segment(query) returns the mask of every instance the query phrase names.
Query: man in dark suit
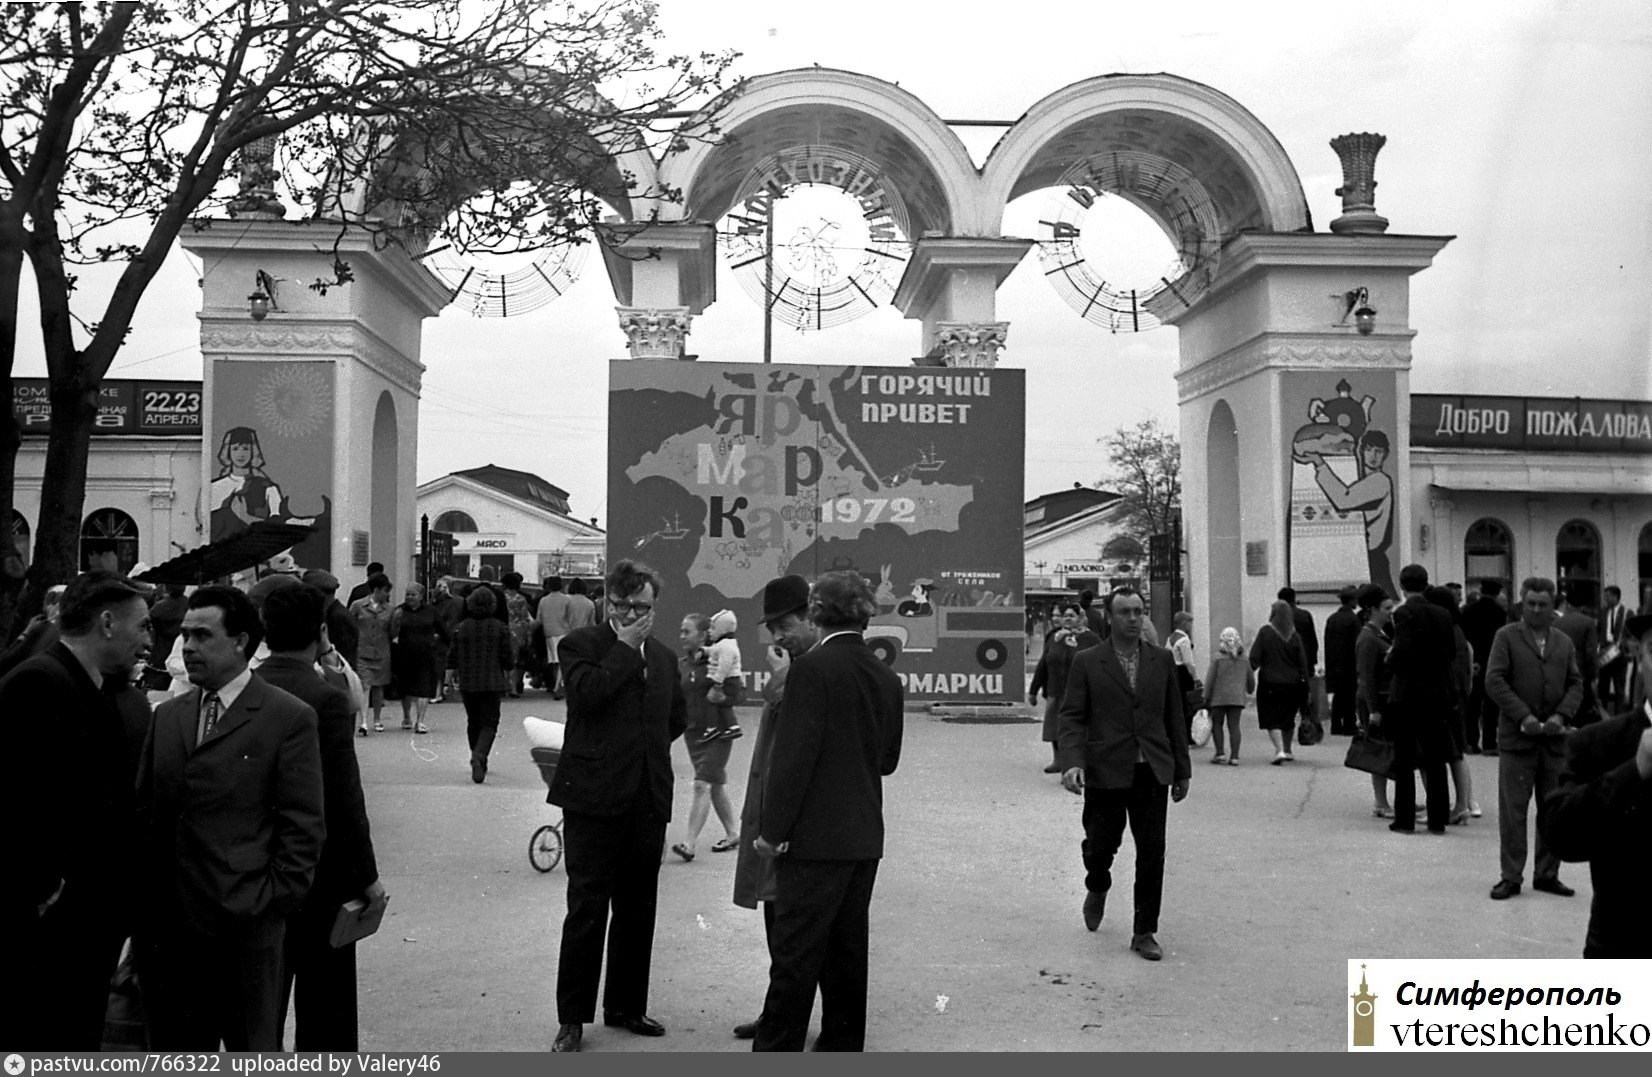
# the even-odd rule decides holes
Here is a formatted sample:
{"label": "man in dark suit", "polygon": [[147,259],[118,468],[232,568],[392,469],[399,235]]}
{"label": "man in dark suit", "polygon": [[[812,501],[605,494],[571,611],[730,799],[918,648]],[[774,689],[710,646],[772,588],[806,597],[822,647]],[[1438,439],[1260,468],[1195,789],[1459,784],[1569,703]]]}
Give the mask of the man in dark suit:
{"label": "man in dark suit", "polygon": [[352,733],[353,713],[348,693],[327,683],[315,666],[327,600],[320,590],[308,585],[278,589],[267,596],[260,612],[270,655],[258,668],[256,676],[308,704],[317,714],[327,836],[310,890],[288,921],[285,935],[281,1019],[284,1028],[288,996],[296,981],[294,1050],[302,1051],[354,1051],[359,1047],[355,944],[333,947],[329,938],[342,904],[359,899],[367,902],[369,914],[381,909],[387,900],[377,869]]}
{"label": "man in dark suit", "polygon": [[822,997],[822,1024],[815,1050],[862,1051],[865,1039],[870,904],[884,843],[882,778],[896,771],[902,745],[904,692],[899,677],[866,647],[863,632],[878,608],[871,588],[860,574],[844,571],[822,574],[809,594],[809,616],[822,634],[819,645],[792,661],[769,753],[756,852],[775,858],[776,883],[769,986],[753,1047],[754,1051],[802,1051],[817,986]]}
{"label": "man in dark suit", "polygon": [[[1550,795],[1545,830],[1550,850],[1563,861],[1589,861],[1594,895],[1583,954],[1585,958],[1652,960],[1652,934],[1646,929],[1646,908],[1652,851],[1652,706],[1641,700],[1638,707],[1580,730],[1566,738],[1566,755],[1557,790]],[[1652,613],[1626,618],[1620,635],[1630,660],[1637,664],[1643,684],[1652,674]]]}
{"label": "man in dark suit", "polygon": [[1297,606],[1297,596],[1293,588],[1287,586],[1278,591],[1277,598],[1286,602],[1291,606],[1294,625],[1303,642],[1308,664],[1310,677],[1318,666],[1320,647],[1319,640],[1312,615],[1307,611]]}
{"label": "man in dark suit", "polygon": [[1636,664],[1628,657],[1626,645],[1627,612],[1621,601],[1622,597],[1621,589],[1614,585],[1609,585],[1603,590],[1604,602],[1598,621],[1599,644],[1601,649],[1597,690],[1601,708],[1614,713],[1626,707],[1625,674]]}
{"label": "man in dark suit", "polygon": [[[819,640],[819,629],[808,617],[810,586],[801,575],[789,575],[769,581],[764,590],[762,624],[768,630],[771,641],[765,655],[772,674],[761,690],[764,705],[753,745],[745,796],[740,817],[741,826],[733,886],[733,904],[746,908],[762,907],[766,941],[773,938],[776,892],[775,859],[759,854],[754,844],[760,836],[763,789],[772,738],[792,660],[810,650]],[[761,1021],[755,1020],[736,1025],[734,1033],[738,1039],[754,1039]]]}
{"label": "man in dark suit", "polygon": [[1146,604],[1134,588],[1115,590],[1109,612],[1110,636],[1102,645],[1079,651],[1073,660],[1061,706],[1059,748],[1065,789],[1084,796],[1083,822],[1087,896],[1082,907],[1086,928],[1095,932],[1103,918],[1112,865],[1128,822],[1136,848],[1135,908],[1131,948],[1147,960],[1160,961],[1163,952],[1156,938],[1162,901],[1168,795],[1178,803],[1186,797],[1191,773],[1186,726],[1170,652],[1144,643],[1141,637]]}
{"label": "man in dark suit", "polygon": [[329,641],[346,663],[354,667],[357,657],[359,630],[347,607],[337,599],[336,594],[340,584],[336,577],[324,569],[311,568],[303,573],[303,582],[317,589],[327,601],[324,619]]}
{"label": "man in dark suit", "polygon": [[1598,675],[1599,633],[1595,618],[1576,607],[1563,588],[1557,596],[1557,614],[1554,625],[1569,638],[1573,646],[1573,652],[1582,680],[1583,700],[1579,707],[1574,724],[1579,727],[1593,723],[1600,717],[1595,687]]}
{"label": "man in dark suit", "polygon": [[1355,647],[1362,625],[1355,607],[1356,589],[1348,585],[1338,593],[1340,607],[1327,618],[1325,629],[1325,678],[1327,690],[1331,695],[1331,733],[1335,735],[1352,735],[1357,727],[1356,714],[1357,676]]}
{"label": "man in dark suit", "polygon": [[673,650],[650,635],[660,580],[650,568],[627,560],[615,564],[607,579],[609,620],[565,635],[557,652],[564,671],[568,705],[564,747],[548,799],[564,809],[568,912],[563,925],[557,981],[558,1032],[552,1051],[580,1051],[584,1025],[594,1020],[607,928],[607,972],[603,996],[604,1024],[644,1036],[664,1036],[665,1028],[646,1013],[660,864],[672,798],[671,743],[686,727],[686,709]]}
{"label": "man in dark suit", "polygon": [[1493,639],[1498,631],[1510,622],[1502,598],[1502,584],[1496,580],[1481,580],[1478,597],[1473,599],[1461,613],[1460,624],[1470,645],[1474,663],[1468,713],[1465,720],[1466,740],[1470,750],[1493,756],[1497,755],[1498,709],[1485,694],[1485,675]]}
{"label": "man in dark suit", "polygon": [[1416,831],[1416,770],[1421,768],[1426,802],[1426,827],[1431,834],[1445,834],[1450,814],[1450,792],[1447,782],[1447,764],[1451,751],[1449,719],[1456,645],[1450,613],[1425,599],[1429,578],[1424,566],[1413,564],[1402,567],[1399,582],[1404,598],[1392,617],[1394,640],[1388,659],[1393,676],[1390,707],[1384,712],[1384,731],[1394,744],[1395,818],[1388,829],[1398,832]]}
{"label": "man in dark suit", "polygon": [[195,690],[160,704],[140,761],[137,788],[142,853],[148,876],[142,891],[145,923],[139,938],[139,968],[153,1049],[169,1051],[280,1051],[281,965],[285,920],[299,905],[310,886],[325,835],[322,774],[316,714],[308,705],[253,675],[247,664],[263,633],[255,609],[247,596],[230,587],[208,586],[193,593],[181,630],[184,662]]}
{"label": "man in dark suit", "polygon": [[1521,582],[1522,621],[1499,630],[1493,641],[1486,674],[1486,693],[1500,710],[1499,745],[1499,809],[1500,877],[1488,896],[1501,901],[1520,894],[1527,855],[1527,818],[1535,790],[1538,807],[1537,834],[1532,888],[1568,898],[1575,892],[1559,880],[1559,859],[1548,849],[1545,835],[1547,805],[1558,784],[1566,740],[1583,697],[1582,682],[1570,639],[1554,626],[1555,584],[1549,579],[1532,577]]}
{"label": "man in dark suit", "polygon": [[134,872],[135,806],[132,789],[138,760],[112,695],[103,689],[104,680],[119,686],[150,645],[148,605],[142,593],[123,578],[107,571],[82,574],[65,591],[58,614],[59,640],[0,679],[0,715],[7,747],[0,759],[0,812],[6,820],[0,853],[7,879],[0,891],[0,956],[8,972],[0,976],[0,1044],[37,1050],[89,1052],[100,1050],[110,980],[131,924],[125,893]]}

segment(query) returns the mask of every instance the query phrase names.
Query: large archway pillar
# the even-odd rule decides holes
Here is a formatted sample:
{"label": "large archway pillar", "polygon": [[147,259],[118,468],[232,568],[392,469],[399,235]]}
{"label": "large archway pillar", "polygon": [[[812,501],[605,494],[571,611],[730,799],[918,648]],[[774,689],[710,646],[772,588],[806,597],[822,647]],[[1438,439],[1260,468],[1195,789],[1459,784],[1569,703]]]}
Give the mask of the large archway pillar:
{"label": "large archway pillar", "polygon": [[1000,350],[1007,345],[1009,323],[996,318],[996,291],[1034,244],[1030,239],[1003,238],[924,237],[918,241],[893,298],[893,304],[909,318],[922,321],[922,362],[935,366],[988,367],[995,366]]}
{"label": "large archway pillar", "polygon": [[610,220],[603,233],[602,251],[615,297],[620,328],[625,335],[630,359],[684,359],[692,320],[716,300],[716,254],[714,225],[705,222],[689,221],[635,225]]}
{"label": "large archway pillar", "polygon": [[[398,586],[411,580],[416,537],[415,486],[422,321],[448,305],[449,292],[427,271],[397,249],[376,250],[371,236],[347,232],[341,240],[337,221],[290,221],[255,218],[217,221],[180,239],[184,247],[203,261],[201,335],[207,436],[203,440],[201,517],[210,535],[218,450],[226,425],[258,428],[269,477],[280,486],[291,517],[306,518],[330,504],[326,535],[295,550],[302,567],[326,567],[346,583],[357,578],[367,560],[383,561]],[[251,319],[248,302],[260,270],[275,284],[274,308],[262,322]],[[337,256],[350,265],[353,281],[321,292],[307,286],[316,279],[332,280],[335,243]],[[391,513],[394,523],[373,533],[374,490],[380,490],[380,514]],[[393,431],[379,430],[375,457],[375,416],[393,415]]]}
{"label": "large archway pillar", "polygon": [[[1210,610],[1242,610],[1246,638],[1261,625],[1278,589],[1289,584],[1299,591],[1299,604],[1325,611],[1339,586],[1371,579],[1358,555],[1368,552],[1367,524],[1390,529],[1389,560],[1394,568],[1413,559],[1418,545],[1409,493],[1409,375],[1415,331],[1409,326],[1409,277],[1427,267],[1452,237],[1259,233],[1239,235],[1224,248],[1220,276],[1200,302],[1171,320],[1179,329],[1180,359],[1178,373],[1184,518],[1189,556],[1189,602],[1207,655],[1223,625],[1211,623]],[[1331,419],[1358,406],[1391,443],[1384,465],[1393,492],[1385,511],[1328,513],[1318,487],[1320,470],[1293,458],[1293,441],[1315,422],[1308,413],[1315,401],[1328,404]],[[1212,490],[1211,417],[1225,406],[1237,425],[1239,533],[1243,554],[1241,572],[1211,566],[1212,505],[1234,504],[1231,492]],[[1362,288],[1377,318],[1370,334],[1360,334],[1345,296]],[[1351,483],[1358,473],[1357,455],[1327,456],[1333,475]],[[1339,383],[1348,383],[1351,405],[1335,406]]]}

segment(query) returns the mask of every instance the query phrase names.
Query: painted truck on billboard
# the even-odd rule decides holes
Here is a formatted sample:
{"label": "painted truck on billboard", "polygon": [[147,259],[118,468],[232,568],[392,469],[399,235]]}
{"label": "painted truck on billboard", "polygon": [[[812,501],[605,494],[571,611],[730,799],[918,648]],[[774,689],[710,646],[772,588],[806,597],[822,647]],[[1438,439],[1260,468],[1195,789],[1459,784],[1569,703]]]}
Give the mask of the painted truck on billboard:
{"label": "painted truck on billboard", "polygon": [[1024,690],[1020,658],[1024,627],[1021,563],[1024,377],[1021,371],[623,361],[611,365],[608,557],[641,559],[663,575],[654,633],[672,639],[684,614],[735,611],[748,687],[756,691],[767,678],[759,620],[763,584],[777,576],[854,569],[875,586],[878,612],[867,632],[869,646],[902,676],[910,700],[1017,700]]}

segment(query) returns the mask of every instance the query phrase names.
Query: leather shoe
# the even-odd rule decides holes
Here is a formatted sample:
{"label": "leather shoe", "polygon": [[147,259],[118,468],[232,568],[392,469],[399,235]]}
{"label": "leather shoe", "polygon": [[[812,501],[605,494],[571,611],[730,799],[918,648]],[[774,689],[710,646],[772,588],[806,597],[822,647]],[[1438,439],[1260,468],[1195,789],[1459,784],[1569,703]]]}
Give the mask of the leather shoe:
{"label": "leather shoe", "polygon": [[1059,764],[1053,762],[1043,767],[1043,772],[1047,774],[1057,774],[1061,773],[1061,768]]}
{"label": "leather shoe", "polygon": [[746,1040],[754,1039],[758,1031],[759,1026],[759,1022],[755,1020],[750,1022],[745,1023],[735,1026],[733,1033],[737,1039]]}
{"label": "leather shoe", "polygon": [[1575,895],[1575,890],[1562,882],[1557,877],[1550,879],[1534,879],[1532,887],[1535,891],[1541,891],[1563,897],[1570,897]]}
{"label": "leather shoe", "polygon": [[552,1053],[575,1053],[581,1051],[582,1045],[583,1025],[576,1023],[570,1023],[561,1025],[551,1048]]}
{"label": "leather shoe", "polygon": [[663,1025],[651,1018],[644,1015],[625,1017],[609,1014],[604,1014],[604,1024],[609,1027],[622,1028],[637,1035],[655,1037],[664,1036],[667,1032]]}
{"label": "leather shoe", "polygon": [[1093,932],[1097,931],[1104,915],[1106,893],[1088,892],[1084,901],[1082,910],[1084,922],[1087,930]]}
{"label": "leather shoe", "polygon": [[1491,890],[1489,895],[1492,900],[1505,900],[1519,894],[1521,890],[1521,884],[1510,882],[1506,880],[1500,880]]}
{"label": "leather shoe", "polygon": [[1160,961],[1164,953],[1151,932],[1133,935],[1130,948],[1146,960],[1153,961]]}

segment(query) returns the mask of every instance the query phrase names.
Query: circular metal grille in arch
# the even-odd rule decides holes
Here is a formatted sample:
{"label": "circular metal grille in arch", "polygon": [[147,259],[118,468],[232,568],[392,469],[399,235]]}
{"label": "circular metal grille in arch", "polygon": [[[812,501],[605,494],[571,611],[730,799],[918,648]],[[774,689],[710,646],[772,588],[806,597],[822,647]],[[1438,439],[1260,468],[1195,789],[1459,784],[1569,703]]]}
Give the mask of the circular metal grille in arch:
{"label": "circular metal grille in arch", "polygon": [[[1088,320],[1117,333],[1149,330],[1199,300],[1215,278],[1223,239],[1220,214],[1200,181],[1189,170],[1165,158],[1132,149],[1095,153],[1076,162],[1063,172],[1040,222],[1038,252],[1046,277],[1069,304]],[[1085,255],[1084,228],[1089,210],[1101,197],[1122,197],[1146,213],[1163,229],[1175,252],[1171,263],[1140,283],[1111,280],[1092,266]]]}
{"label": "circular metal grille in arch", "polygon": [[[908,212],[896,187],[871,160],[850,151],[825,146],[803,146],[771,155],[756,164],[740,187],[732,209],[718,227],[718,242],[742,289],[758,303],[770,306],[776,320],[805,332],[843,325],[891,301],[910,253],[911,226]],[[774,237],[772,290],[766,270],[766,234],[774,227],[776,207],[796,188],[816,186],[840,190],[860,205],[857,219],[805,221]]]}

